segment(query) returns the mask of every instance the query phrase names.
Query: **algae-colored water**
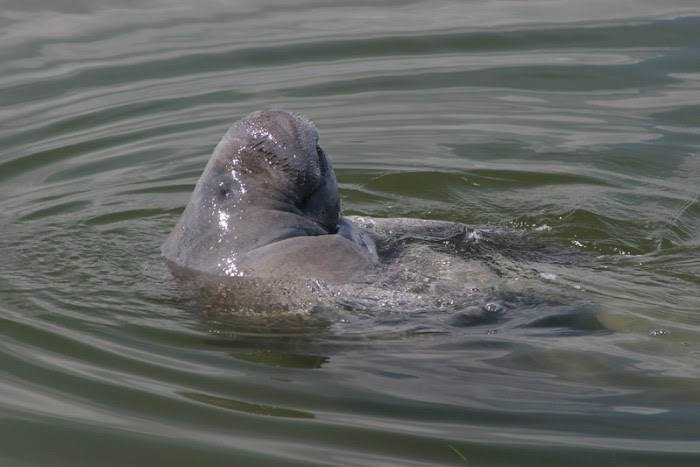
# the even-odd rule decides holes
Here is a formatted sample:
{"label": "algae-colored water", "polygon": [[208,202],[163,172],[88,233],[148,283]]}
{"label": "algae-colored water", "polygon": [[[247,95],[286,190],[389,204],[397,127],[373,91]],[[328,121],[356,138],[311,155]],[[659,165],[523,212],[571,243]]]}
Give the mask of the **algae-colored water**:
{"label": "algae-colored water", "polygon": [[[232,2],[138,1],[28,2],[8,0],[0,17],[0,458],[2,465],[530,465],[698,465],[700,458],[700,78],[700,8],[696,1],[536,1]],[[438,219],[524,230],[537,238],[574,248],[590,259],[579,265],[553,264],[538,271],[548,300],[523,302],[502,321],[465,327],[430,315],[431,332],[390,332],[428,318],[398,312],[386,317],[348,315],[331,326],[292,332],[263,326],[241,329],[172,298],[173,283],[157,269],[159,247],[175,223],[216,142],[232,122],[251,111],[272,105],[285,106],[314,120],[337,174],[345,214]]]}

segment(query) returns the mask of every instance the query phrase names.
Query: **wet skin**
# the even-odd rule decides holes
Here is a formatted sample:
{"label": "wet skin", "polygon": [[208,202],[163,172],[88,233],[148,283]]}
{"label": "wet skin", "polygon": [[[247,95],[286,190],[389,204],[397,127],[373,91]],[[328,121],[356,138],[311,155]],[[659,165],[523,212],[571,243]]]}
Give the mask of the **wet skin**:
{"label": "wet skin", "polygon": [[162,247],[162,254],[177,271],[217,277],[314,278],[335,282],[344,282],[360,275],[377,263],[376,247],[370,236],[339,214],[339,198],[336,178],[326,154],[318,144],[318,132],[312,123],[302,116],[278,109],[268,109],[254,112],[235,123],[220,141],[197,184],[186,208],[174,229]]}

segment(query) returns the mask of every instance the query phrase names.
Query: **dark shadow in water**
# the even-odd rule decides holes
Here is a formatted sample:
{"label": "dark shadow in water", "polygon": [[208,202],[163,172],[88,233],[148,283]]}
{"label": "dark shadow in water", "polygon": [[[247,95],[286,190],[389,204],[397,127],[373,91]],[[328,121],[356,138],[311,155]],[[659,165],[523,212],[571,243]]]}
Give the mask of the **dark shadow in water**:
{"label": "dark shadow in water", "polygon": [[529,322],[517,327],[528,328],[541,328],[545,329],[560,328],[568,331],[591,332],[600,332],[602,331],[609,332],[601,322],[597,313],[590,310],[576,308],[572,309],[564,309],[561,313],[553,314],[548,314],[545,316],[536,318]]}

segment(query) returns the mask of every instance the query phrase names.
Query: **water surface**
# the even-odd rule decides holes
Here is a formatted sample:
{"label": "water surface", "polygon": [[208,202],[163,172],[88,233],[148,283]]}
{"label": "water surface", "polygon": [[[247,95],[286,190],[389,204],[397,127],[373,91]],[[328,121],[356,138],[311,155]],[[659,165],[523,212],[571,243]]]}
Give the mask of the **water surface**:
{"label": "water surface", "polygon": [[[215,1],[58,1],[46,5],[9,0],[0,19],[0,253],[0,460],[7,465],[169,464],[174,465],[697,465],[700,460],[700,203],[700,9],[695,0],[606,2],[486,1],[282,2],[238,2],[234,7]],[[272,105],[284,106],[314,119],[338,176],[344,213],[376,217],[397,216],[447,220],[525,231],[540,240],[574,248],[590,259],[579,264],[540,263],[528,278],[538,291],[537,300],[523,301],[501,321],[466,326],[435,313],[346,314],[334,322],[314,327],[223,320],[206,309],[177,301],[178,287],[158,268],[158,249],[178,218],[216,142],[232,122],[251,111]]]}

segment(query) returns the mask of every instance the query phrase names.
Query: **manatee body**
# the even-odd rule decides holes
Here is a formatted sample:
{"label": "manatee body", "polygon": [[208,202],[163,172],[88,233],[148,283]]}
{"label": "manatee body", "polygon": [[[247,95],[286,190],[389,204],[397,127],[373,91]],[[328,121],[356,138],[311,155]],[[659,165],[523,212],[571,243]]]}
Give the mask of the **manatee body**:
{"label": "manatee body", "polygon": [[[352,323],[358,311],[365,317],[409,316],[413,318],[390,322],[391,333],[402,326],[422,332],[443,332],[447,315],[452,325],[459,326],[498,321],[511,309],[542,301],[544,311],[563,307],[545,287],[540,270],[553,277],[552,271],[581,262],[579,253],[551,247],[521,232],[488,227],[476,227],[454,222],[400,218],[340,217],[337,182],[325,152],[318,146],[318,132],[311,122],[301,116],[277,108],[252,112],[232,126],[217,145],[177,225],[162,246],[162,253],[174,273],[194,288],[197,301],[203,297],[208,316],[246,328],[250,315],[254,327],[276,325],[283,319],[282,329],[288,329],[290,316],[297,320],[296,311],[305,316],[300,325],[308,329],[310,316],[324,323]],[[359,320],[359,332],[375,332],[373,320],[366,330]]]}
{"label": "manatee body", "polygon": [[373,267],[377,262],[376,246],[370,236],[339,215],[339,198],[336,178],[327,156],[318,144],[318,132],[312,123],[302,116],[279,109],[267,109],[249,114],[231,127],[216,147],[191,196],[190,201],[174,229],[160,250],[175,271],[200,274],[216,277],[248,277],[270,279],[315,278],[333,282],[348,281]]}

